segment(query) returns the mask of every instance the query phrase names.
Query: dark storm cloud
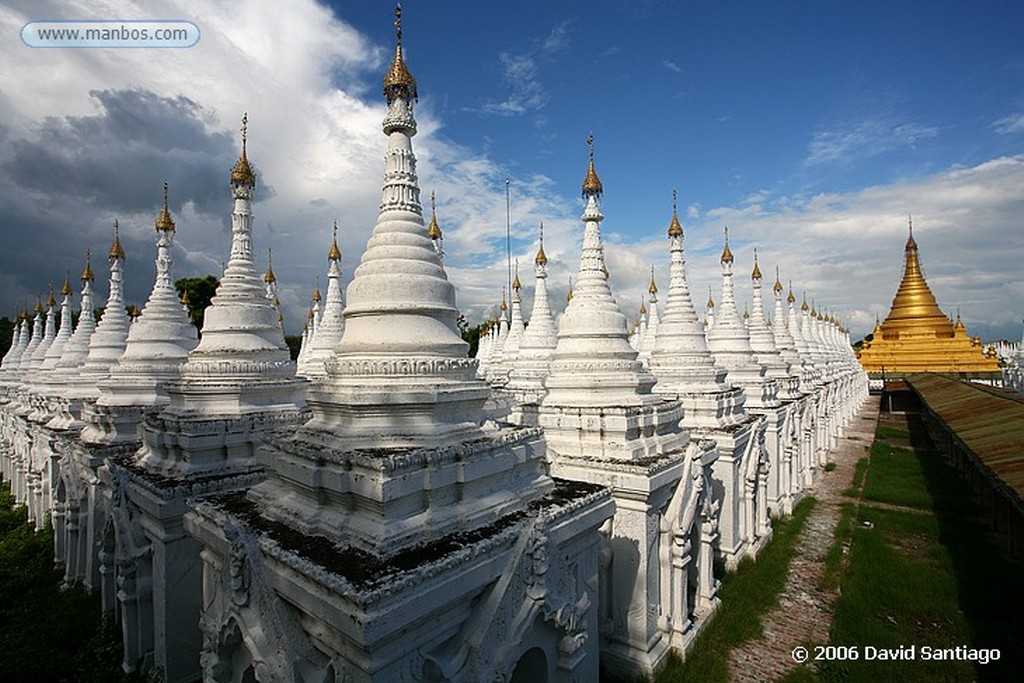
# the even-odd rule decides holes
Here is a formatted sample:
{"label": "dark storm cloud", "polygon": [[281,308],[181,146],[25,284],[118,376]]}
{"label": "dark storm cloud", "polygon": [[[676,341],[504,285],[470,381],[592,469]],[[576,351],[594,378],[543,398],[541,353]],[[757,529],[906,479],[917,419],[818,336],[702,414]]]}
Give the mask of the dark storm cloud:
{"label": "dark storm cloud", "polygon": [[165,98],[145,89],[90,91],[90,95],[100,104],[101,112],[95,115],[45,119],[40,126],[37,137],[12,141],[13,158],[4,168],[13,182],[30,192],[48,194],[57,190],[81,203],[120,213],[148,210],[159,200],[161,183],[166,179],[170,184],[172,209],[178,209],[187,201],[194,202],[197,212],[222,216],[227,175],[237,155],[235,141],[225,133],[207,133],[204,129],[204,116],[208,115],[197,103],[183,96]]}
{"label": "dark storm cloud", "polygon": [[[95,115],[45,118],[30,137],[15,137],[9,128],[0,128],[0,135],[10,151],[0,169],[0,274],[5,275],[0,293],[0,315],[10,315],[26,296],[34,302],[37,293],[45,293],[51,280],[58,289],[67,269],[77,292],[86,249],[93,249],[98,292],[104,301],[107,288],[106,254],[112,238],[111,217],[121,216],[121,238],[129,257],[126,269],[126,297],[141,304],[152,285],[152,219],[146,219],[146,231],[129,223],[128,215],[156,216],[161,202],[163,180],[169,181],[171,211],[180,222],[181,207],[191,201],[197,213],[213,217],[226,231],[217,235],[186,234],[192,249],[222,248],[230,218],[228,175],[238,155],[236,134],[206,132],[210,114],[198,103],[184,96],[166,97],[141,89],[91,91],[99,107]],[[184,254],[176,248],[175,260],[185,265]],[[261,197],[271,196],[270,188],[260,187]]]}

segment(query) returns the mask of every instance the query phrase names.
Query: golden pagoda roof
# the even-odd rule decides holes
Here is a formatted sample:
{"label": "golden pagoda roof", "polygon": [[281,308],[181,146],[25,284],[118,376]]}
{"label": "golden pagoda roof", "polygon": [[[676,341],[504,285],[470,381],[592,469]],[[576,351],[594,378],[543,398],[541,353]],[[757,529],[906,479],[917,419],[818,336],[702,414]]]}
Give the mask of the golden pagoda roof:
{"label": "golden pagoda roof", "polygon": [[568,303],[569,302],[573,299],[573,290],[572,279],[570,275],[569,280],[569,286],[567,295],[566,299]]}
{"label": "golden pagoda roof", "polygon": [[66,297],[72,295],[73,291],[70,285],[69,280],[69,273],[70,272],[66,271],[65,279],[60,291],[62,295]]}
{"label": "golden pagoda roof", "polygon": [[118,222],[116,218],[113,225],[115,234],[113,242],[108,255],[110,259],[125,259],[125,252],[119,240],[119,227]]}
{"label": "golden pagoda roof", "polygon": [[155,222],[155,226],[156,230],[166,232],[173,232],[175,229],[175,224],[170,214],[168,206],[168,183],[164,180],[163,187],[164,196],[162,209]]}
{"label": "golden pagoda roof", "polygon": [[757,250],[755,246],[754,251],[754,267],[750,278],[754,281],[758,281],[762,279],[762,274],[759,267],[758,261]]}
{"label": "golden pagoda roof", "polygon": [[651,277],[650,284],[648,288],[648,291],[652,296],[657,294],[658,290],[655,280],[655,267],[653,264],[651,267]]}
{"label": "golden pagoda roof", "polygon": [[268,268],[264,276],[264,281],[267,283],[274,283],[277,279],[272,266],[272,248],[268,248]]}
{"label": "golden pagoda roof", "polygon": [[516,259],[515,268],[515,276],[512,285],[513,290],[517,291],[521,290],[522,285],[520,279],[519,274],[518,259]]}
{"label": "golden pagoda roof", "polygon": [[728,233],[728,227],[724,227],[725,243],[723,251],[720,259],[722,264],[730,264],[734,262],[734,257],[729,246]]}
{"label": "golden pagoda roof", "polygon": [[51,308],[56,307],[57,303],[54,296],[53,285],[51,281],[50,285],[49,294],[47,301],[47,306]]}
{"label": "golden pagoda roof", "polygon": [[442,238],[442,232],[439,226],[436,216],[435,194],[432,190],[431,195],[431,219],[428,228],[428,234],[431,240],[437,240]]}
{"label": "golden pagoda roof", "polygon": [[672,218],[667,233],[669,237],[678,237],[683,235],[683,229],[679,221],[677,214],[677,195],[676,190],[673,190],[673,199]]}
{"label": "golden pagoda roof", "polygon": [[87,249],[86,264],[80,277],[83,282],[88,281],[94,281],[95,277],[93,271],[91,267],[91,249]]}
{"label": "golden pagoda roof", "polygon": [[418,100],[416,82],[404,61],[402,50],[402,24],[401,20],[402,10],[400,4],[395,8],[396,47],[395,56],[383,80],[383,93],[389,105],[399,97],[409,100]]}
{"label": "golden pagoda roof", "polygon": [[338,228],[337,221],[334,221],[333,226],[333,230],[332,243],[328,253],[328,257],[329,261],[341,261],[341,253],[337,243],[337,234]]}
{"label": "golden pagoda roof", "polygon": [[639,309],[639,315],[642,316],[646,315],[647,311],[644,301],[643,297],[641,297],[641,303]]}
{"label": "golden pagoda roof", "polygon": [[594,162],[594,138],[591,134],[587,139],[589,150],[589,163],[588,170],[582,185],[582,195],[584,198],[592,196],[599,197],[603,194],[603,186],[596,172]]}
{"label": "golden pagoda roof", "polygon": [[953,334],[952,325],[949,319],[940,309],[921,271],[919,260],[919,249],[913,235],[911,222],[908,228],[909,233],[904,252],[904,264],[903,275],[895,295],[888,315],[882,323],[883,333],[904,332],[914,331],[946,335]]}
{"label": "golden pagoda roof", "polygon": [[709,296],[706,305],[707,308],[710,309],[714,308],[715,304],[713,299],[712,292],[711,288],[709,286]]}
{"label": "golden pagoda roof", "polygon": [[781,295],[783,289],[783,285],[781,284],[780,277],[779,268],[777,265],[776,270],[776,280],[773,287],[775,294]]}
{"label": "golden pagoda roof", "polygon": [[37,298],[37,302],[34,308],[35,313],[38,315],[43,313],[43,308],[41,299],[41,295]]}
{"label": "golden pagoda roof", "polygon": [[895,294],[889,314],[881,323],[876,322],[871,343],[862,348],[857,357],[866,371],[873,372],[980,372],[993,373],[999,370],[998,360],[986,357],[978,339],[969,337],[958,312],[956,324],[940,310],[920,268],[919,249],[910,223],[908,227],[908,238],[905,244],[903,276]]}
{"label": "golden pagoda roof", "polygon": [[535,264],[542,266],[548,264],[548,259],[544,250],[543,241],[543,221],[540,225],[540,230],[539,247],[535,259]]}
{"label": "golden pagoda roof", "polygon": [[789,283],[789,287],[787,297],[787,303],[791,305],[795,303],[796,299],[792,287],[792,282],[790,279]]}
{"label": "golden pagoda roof", "polygon": [[248,187],[254,187],[256,178],[254,173],[247,158],[247,113],[245,113],[242,120],[241,127],[242,148],[241,155],[231,172],[230,177],[232,183]]}
{"label": "golden pagoda roof", "polygon": [[502,298],[500,306],[500,311],[507,311],[506,295],[506,291],[505,287],[502,287]]}

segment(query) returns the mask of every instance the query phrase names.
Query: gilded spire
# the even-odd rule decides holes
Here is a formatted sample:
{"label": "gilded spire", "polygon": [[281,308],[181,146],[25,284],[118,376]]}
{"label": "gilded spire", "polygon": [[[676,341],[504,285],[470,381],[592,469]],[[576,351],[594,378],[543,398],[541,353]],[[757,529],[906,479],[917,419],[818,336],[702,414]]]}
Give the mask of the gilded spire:
{"label": "gilded spire", "polygon": [[34,308],[34,310],[37,316],[43,313],[43,308],[41,299],[41,295],[37,295],[37,302]]}
{"label": "gilded spire", "polygon": [[322,301],[322,296],[321,292],[319,288],[319,274],[316,277],[316,283],[315,290],[312,296],[312,301],[317,304]]}
{"label": "gilded spire", "polygon": [[708,309],[712,309],[715,307],[715,303],[713,299],[711,287],[709,285],[709,295],[706,306]]}
{"label": "gilded spire", "polygon": [[728,228],[727,225],[724,229],[725,243],[723,251],[720,259],[722,264],[730,264],[734,262],[734,257],[729,247]]}
{"label": "gilded spire", "polygon": [[573,288],[572,279],[570,275],[569,280],[569,286],[567,295],[566,300],[568,304],[573,298]]}
{"label": "gilded spire", "polygon": [[908,217],[908,237],[905,248],[905,259],[903,276],[893,300],[889,314],[883,322],[883,327],[887,332],[899,329],[906,331],[914,329],[921,330],[930,330],[931,334],[951,335],[950,322],[940,309],[921,271],[918,246],[912,232],[912,223]]}
{"label": "gilded spire", "polygon": [[776,280],[774,285],[773,290],[777,295],[781,295],[783,289],[783,285],[781,284],[780,277],[779,268],[777,265],[776,270]]}
{"label": "gilded spire", "polygon": [[500,306],[500,311],[507,311],[506,294],[506,290],[504,286],[502,288],[502,300]]}
{"label": "gilded spire", "polygon": [[272,248],[268,248],[268,268],[264,276],[264,281],[267,283],[274,283],[277,279],[272,266]]}
{"label": "gilded spire", "polygon": [[125,253],[119,239],[119,225],[116,219],[113,224],[115,234],[113,243],[109,252],[109,258],[113,260],[116,259],[125,259]]}
{"label": "gilded spire", "polygon": [[251,167],[247,158],[247,112],[242,117],[241,129],[242,149],[241,155],[230,173],[231,183],[251,188],[255,186],[255,175]]}
{"label": "gilded spire", "polygon": [[164,193],[162,209],[156,220],[155,225],[156,230],[164,232],[173,232],[175,229],[175,224],[170,214],[168,206],[168,183],[164,180],[163,187],[163,193]]}
{"label": "gilded spire", "polygon": [[641,298],[641,303],[639,309],[639,314],[641,318],[647,314],[647,310],[645,304],[644,298],[642,296]]}
{"label": "gilded spire", "polygon": [[589,148],[589,163],[588,170],[582,185],[582,195],[584,198],[591,197],[599,198],[603,193],[603,186],[596,172],[594,162],[594,139],[593,135],[589,135],[587,141]]}
{"label": "gilded spire", "polygon": [[69,280],[69,271],[66,271],[66,273],[63,285],[60,291],[62,295],[66,297],[72,295],[73,291],[70,285]]}
{"label": "gilded spire", "polygon": [[796,299],[793,292],[792,283],[791,279],[789,282],[789,286],[787,298],[787,303],[791,305],[795,303]]}
{"label": "gilded spire", "polygon": [[83,282],[90,281],[94,281],[95,277],[93,271],[91,267],[91,249],[87,250],[86,264],[84,269],[80,277]]}
{"label": "gilded spire", "polygon": [[415,80],[408,69],[404,61],[402,51],[402,5],[398,3],[395,10],[396,46],[395,56],[383,80],[383,93],[389,106],[396,99],[400,97],[407,100],[418,100],[418,95]]}
{"label": "gilded spire", "polygon": [[667,232],[669,237],[681,237],[683,234],[683,230],[677,215],[677,193],[675,189],[673,189],[673,193],[672,218]]}
{"label": "gilded spire", "polygon": [[762,274],[759,268],[757,250],[756,246],[754,249],[754,267],[751,275],[751,279],[756,282],[762,280]]}
{"label": "gilded spire", "polygon": [[548,259],[544,250],[543,239],[544,225],[543,227],[543,221],[540,225],[540,230],[539,247],[535,259],[535,264],[543,266],[548,263]]}
{"label": "gilded spire", "polygon": [[341,261],[341,253],[337,243],[337,234],[338,228],[337,221],[334,221],[333,226],[333,232],[332,243],[328,255],[328,259],[331,261]]}
{"label": "gilded spire", "polygon": [[518,257],[515,263],[515,277],[512,283],[512,287],[516,292],[520,291],[522,286],[519,276],[519,272]]}
{"label": "gilded spire", "polygon": [[51,308],[56,307],[57,303],[54,295],[53,284],[51,280],[49,290],[49,295],[47,301],[47,306]]}
{"label": "gilded spire", "polygon": [[188,307],[191,302],[188,294],[188,290],[184,289],[180,298],[180,301],[183,306]]}
{"label": "gilded spire", "polygon": [[806,312],[810,310],[810,308],[807,303],[806,298],[806,292],[803,293],[803,298],[801,306],[801,311]]}
{"label": "gilded spire", "polygon": [[658,291],[658,288],[655,281],[655,267],[652,263],[651,270],[651,275],[650,284],[648,288],[648,292],[652,297],[656,295]]}
{"label": "gilded spire", "polygon": [[137,305],[133,303],[131,310],[129,314],[133,321],[141,316],[141,312]]}
{"label": "gilded spire", "polygon": [[428,228],[428,234],[431,239],[435,241],[442,238],[442,232],[437,221],[436,215],[435,192],[431,191],[431,219]]}

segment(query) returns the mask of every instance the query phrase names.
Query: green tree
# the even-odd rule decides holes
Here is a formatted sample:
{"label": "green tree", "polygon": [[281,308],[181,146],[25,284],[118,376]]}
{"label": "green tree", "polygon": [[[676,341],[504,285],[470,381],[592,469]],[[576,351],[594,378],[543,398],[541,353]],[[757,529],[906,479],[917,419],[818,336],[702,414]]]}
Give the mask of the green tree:
{"label": "green tree", "polygon": [[217,278],[211,274],[203,278],[183,278],[176,281],[175,286],[180,298],[184,298],[187,293],[187,304],[191,321],[197,328],[201,332],[203,326],[205,309],[210,305],[211,300],[220,284]]}
{"label": "green tree", "polygon": [[5,316],[0,319],[0,359],[4,356],[10,348],[13,339],[14,325],[12,321]]}
{"label": "green tree", "polygon": [[484,322],[470,328],[462,315],[459,316],[458,324],[463,340],[470,344],[470,348],[468,353],[469,357],[476,357],[479,345],[479,339],[485,324]]}

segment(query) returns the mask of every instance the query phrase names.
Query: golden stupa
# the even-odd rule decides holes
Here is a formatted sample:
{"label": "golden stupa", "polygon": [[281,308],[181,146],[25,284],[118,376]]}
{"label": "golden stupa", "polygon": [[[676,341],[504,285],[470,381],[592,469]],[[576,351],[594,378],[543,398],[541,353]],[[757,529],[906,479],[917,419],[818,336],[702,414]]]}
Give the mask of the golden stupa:
{"label": "golden stupa", "polygon": [[892,373],[935,372],[957,373],[964,372],[999,372],[998,360],[987,357],[979,338],[970,338],[958,312],[956,323],[952,322],[940,309],[920,269],[917,244],[910,224],[910,233],[905,248],[905,262],[903,276],[886,319],[880,324],[876,322],[871,341],[865,341],[857,357],[866,371]]}

